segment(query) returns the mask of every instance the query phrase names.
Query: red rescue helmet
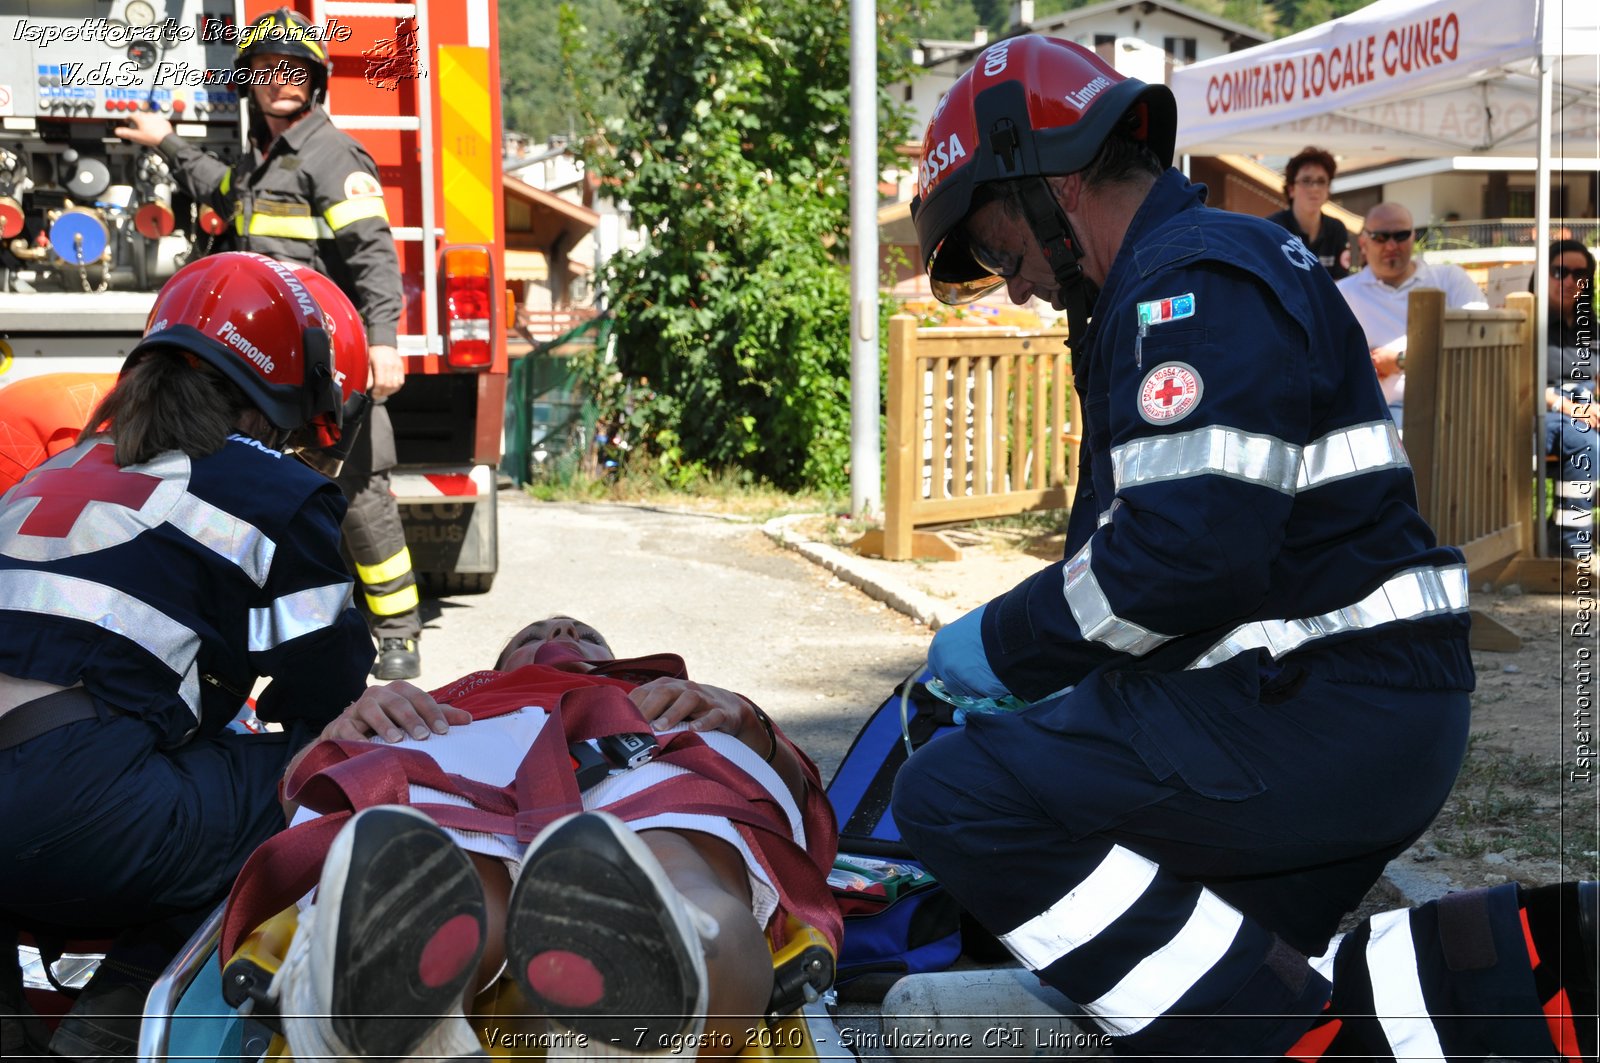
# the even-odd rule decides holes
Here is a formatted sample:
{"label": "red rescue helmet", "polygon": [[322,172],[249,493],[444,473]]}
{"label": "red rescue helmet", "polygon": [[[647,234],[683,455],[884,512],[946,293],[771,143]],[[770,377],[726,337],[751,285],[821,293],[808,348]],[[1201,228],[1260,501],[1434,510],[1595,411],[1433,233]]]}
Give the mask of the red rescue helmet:
{"label": "red rescue helmet", "polygon": [[[312,84],[311,102],[320,103],[325,100],[331,65],[331,61],[321,31],[306,17],[288,7],[281,7],[258,19],[239,34],[234,70],[246,70],[256,56],[282,56],[300,60],[309,65]],[[253,100],[247,85],[240,85],[240,100]]]}
{"label": "red rescue helmet", "polygon": [[[364,408],[369,371],[368,343],[363,321],[354,304],[330,278],[308,267],[297,265],[291,267],[296,276],[305,284],[323,311],[323,327],[330,337],[334,378],[340,390],[341,405],[347,419],[356,408]],[[312,446],[329,447],[339,441],[342,421],[323,412],[306,424],[312,431]]]}
{"label": "red rescue helmet", "polygon": [[[132,349],[124,365],[124,372],[152,349],[174,346],[208,363],[239,388],[274,426],[289,431],[311,424],[331,425],[336,434],[342,419],[344,395],[337,379],[324,309],[293,269],[265,256],[244,252],[228,252],[205,257],[183,267],[158,291],[142,340]],[[365,370],[356,379],[365,386]]]}
{"label": "red rescue helmet", "polygon": [[990,182],[1068,174],[1085,168],[1130,111],[1133,137],[1145,141],[1164,167],[1172,165],[1176,128],[1176,102],[1169,88],[1125,77],[1087,48],[1062,39],[1030,35],[1005,39],[987,48],[938,103],[927,129],[919,159],[916,195],[910,205],[923,261],[935,296],[947,304],[971,302],[1005,281],[975,261],[960,230],[979,186]]}

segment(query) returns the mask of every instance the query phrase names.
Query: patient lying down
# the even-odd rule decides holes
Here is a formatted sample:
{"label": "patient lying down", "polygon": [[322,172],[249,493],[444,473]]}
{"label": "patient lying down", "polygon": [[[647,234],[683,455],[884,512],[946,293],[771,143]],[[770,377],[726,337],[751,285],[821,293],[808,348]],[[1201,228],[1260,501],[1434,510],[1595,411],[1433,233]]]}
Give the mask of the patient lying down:
{"label": "patient lying down", "polygon": [[291,765],[284,785],[295,825],[257,852],[234,885],[221,952],[227,958],[246,931],[317,885],[274,985],[290,1048],[296,1056],[450,1058],[482,1054],[478,1038],[464,1017],[474,997],[508,967],[528,1006],[547,1015],[555,1056],[639,1056],[701,1046],[739,1044],[772,993],[771,938],[779,945],[790,915],[818,929],[837,948],[841,921],[824,881],[835,851],[835,828],[813,764],[751,702],[729,691],[689,681],[675,655],[617,660],[598,630],[563,616],[525,626],[507,645],[491,670],[474,672],[430,694],[401,681],[368,689]]}

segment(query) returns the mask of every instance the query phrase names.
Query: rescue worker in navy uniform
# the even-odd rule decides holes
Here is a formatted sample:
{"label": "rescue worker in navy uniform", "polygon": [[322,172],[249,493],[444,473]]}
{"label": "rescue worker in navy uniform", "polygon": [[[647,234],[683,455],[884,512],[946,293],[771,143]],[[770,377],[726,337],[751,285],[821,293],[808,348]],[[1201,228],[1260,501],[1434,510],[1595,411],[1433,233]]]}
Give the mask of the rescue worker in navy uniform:
{"label": "rescue worker in navy uniform", "polygon": [[1373,375],[1363,334],[1324,270],[1298,239],[1264,220],[1205,208],[1204,191],[1171,168],[1177,112],[1170,90],[1123,77],[1085,47],[1028,35],[989,46],[936,108],[924,141],[913,215],[934,294],[957,303],[1004,285],[1017,303],[1036,295],[1066,311],[1084,417],[1081,470],[1063,560],[936,633],[928,665],[953,699],[981,709],[1015,696],[1031,704],[1017,712],[968,712],[965,727],[920,749],[897,776],[892,815],[915,853],[1016,958],[1078,1003],[1124,1056],[1352,1058],[1550,1056],[1554,1037],[1594,1046],[1594,998],[1592,954],[1583,954],[1580,915],[1594,916],[1592,883],[1523,892],[1513,883],[1374,918],[1325,956],[1339,920],[1429,823],[1449,793],[1465,751],[1472,685],[1465,568],[1460,552],[1438,546],[1416,509],[1412,475]]}
{"label": "rescue worker in navy uniform", "polygon": [[330,276],[361,311],[371,347],[373,409],[338,482],[351,503],[344,530],[379,650],[376,676],[383,680],[410,679],[420,675],[418,590],[388,472],[396,462],[393,427],[381,401],[404,385],[404,365],[395,345],[403,298],[398,259],[375,163],[355,140],[334,126],[323,108],[330,65],[322,34],[299,14],[282,7],[258,20],[240,35],[235,69],[250,72],[261,81],[239,89],[247,103],[253,147],[232,168],[175,135],[171,122],[159,113],[134,113],[118,136],[158,150],[197,201],[211,204],[232,223],[229,246],[312,267]]}
{"label": "rescue worker in navy uniform", "polygon": [[[346,502],[331,481],[280,451],[287,439],[315,448],[338,443],[357,385],[367,380],[366,343],[354,307],[321,305],[291,268],[261,255],[228,252],[182,268],[158,293],[145,337],[132,349],[117,385],[93,411],[79,443],[38,466],[0,498],[0,867],[0,925],[125,930],[51,1041],[53,1052],[77,1058],[132,1057],[143,1001],[151,983],[230,884],[253,849],[285,825],[276,785],[291,756],[361,692],[374,654],[338,544]],[[14,934],[2,935],[7,1055],[22,1045]],[[241,734],[227,729],[261,676],[273,677],[255,704],[260,718],[286,725],[281,733]]]}

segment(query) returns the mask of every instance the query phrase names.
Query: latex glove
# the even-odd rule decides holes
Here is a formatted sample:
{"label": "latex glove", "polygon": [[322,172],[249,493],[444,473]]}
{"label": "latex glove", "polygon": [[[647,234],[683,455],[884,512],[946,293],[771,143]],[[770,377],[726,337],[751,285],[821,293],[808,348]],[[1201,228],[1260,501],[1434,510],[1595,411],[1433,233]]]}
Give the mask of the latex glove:
{"label": "latex glove", "polygon": [[981,633],[982,619],[986,606],[982,606],[937,631],[929,648],[928,659],[929,669],[944,685],[949,692],[958,696],[1000,698],[1010,693],[991,668],[984,649]]}

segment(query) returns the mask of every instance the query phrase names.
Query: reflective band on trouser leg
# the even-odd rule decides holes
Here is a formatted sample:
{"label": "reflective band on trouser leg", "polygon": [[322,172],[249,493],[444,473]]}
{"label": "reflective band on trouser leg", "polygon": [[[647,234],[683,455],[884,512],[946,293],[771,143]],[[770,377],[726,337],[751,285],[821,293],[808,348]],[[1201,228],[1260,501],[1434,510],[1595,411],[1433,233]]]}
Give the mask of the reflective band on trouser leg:
{"label": "reflective band on trouser leg", "polygon": [[363,584],[370,587],[398,581],[410,574],[413,569],[408,547],[402,547],[398,552],[379,562],[372,564],[356,563],[357,573]]}
{"label": "reflective band on trouser leg", "polygon": [[382,595],[375,595],[369,592],[364,595],[368,609],[376,616],[383,617],[400,615],[416,609],[419,604],[419,592],[414,584],[397,591]]}
{"label": "reflective band on trouser leg", "polygon": [[[1111,845],[1098,865],[1046,910],[999,937],[1018,959],[1081,1005],[1097,1024],[1136,1054],[1198,1049],[1239,1053],[1284,1039],[1282,1019],[1266,1024],[1221,1023],[1223,1016],[1311,1014],[1326,995],[1326,984],[1306,967],[1292,987],[1263,965],[1273,938],[1209,889],[1168,876],[1155,863],[1119,845]],[[1203,1029],[1190,1017],[1211,1016]]]}

